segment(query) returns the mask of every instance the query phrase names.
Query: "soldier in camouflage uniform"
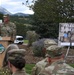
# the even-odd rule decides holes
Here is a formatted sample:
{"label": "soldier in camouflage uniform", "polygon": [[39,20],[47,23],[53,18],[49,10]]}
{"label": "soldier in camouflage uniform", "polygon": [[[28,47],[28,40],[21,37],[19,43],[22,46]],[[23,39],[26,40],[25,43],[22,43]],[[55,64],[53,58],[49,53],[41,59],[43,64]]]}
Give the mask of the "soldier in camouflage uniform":
{"label": "soldier in camouflage uniform", "polygon": [[13,44],[11,44],[6,48],[5,53],[5,54],[3,62],[3,67],[0,68],[0,75],[11,75],[11,72],[9,68],[8,67],[7,56],[7,52],[11,50],[12,49],[19,49],[17,45]]}
{"label": "soldier in camouflage uniform", "polygon": [[[3,62],[3,66],[4,67],[0,68],[0,75],[11,75],[12,73],[12,72],[8,66],[9,64],[8,65],[8,60],[10,55],[8,55],[9,51],[17,50],[19,51],[16,53],[15,54],[16,56],[17,54],[18,53],[21,54],[19,56],[21,56],[22,51],[23,52],[22,56],[23,54],[23,59],[25,55],[25,50],[19,49],[19,47],[15,44],[11,44],[6,48],[5,55]],[[22,72],[26,73],[22,75],[28,75],[30,75],[25,72],[25,67],[23,71],[22,69]],[[11,52],[11,55],[15,55],[14,54],[14,53],[12,54]],[[19,74],[21,75],[23,74]],[[18,58],[19,58],[20,57],[18,57]],[[25,60],[26,59],[24,59],[24,60]],[[16,61],[16,63],[17,63],[17,62]],[[20,53],[19,52],[20,51]]]}
{"label": "soldier in camouflage uniform", "polygon": [[[50,63],[51,59],[50,61],[50,56],[46,55],[46,58],[42,60],[37,63],[36,64],[33,68],[32,70],[32,74],[30,75],[38,75],[40,71],[46,67],[48,63],[49,65]],[[54,40],[48,39],[47,38],[44,42],[44,47],[46,48],[52,45],[57,45],[57,44]],[[48,61],[48,59],[49,59],[49,60]]]}
{"label": "soldier in camouflage uniform", "polygon": [[19,47],[15,44],[12,44],[8,45],[8,46],[5,51],[5,54],[3,62],[3,67],[6,67],[7,65],[7,55],[8,51],[12,50],[13,49],[19,49]]}
{"label": "soldier in camouflage uniform", "polygon": [[9,51],[8,50],[7,57],[8,65],[11,71],[12,71],[12,75],[27,75],[24,69],[25,65],[25,50],[23,49],[13,49]]}
{"label": "soldier in camouflage uniform", "polygon": [[47,48],[48,52],[48,53],[51,57],[51,64],[47,66],[49,67],[45,67],[43,70],[42,69],[38,75],[74,75],[74,68],[70,66],[64,62],[64,56],[63,58],[62,48],[57,46],[58,45],[53,45]]}
{"label": "soldier in camouflage uniform", "polygon": [[4,18],[4,22],[2,24],[0,30],[1,28],[1,36],[3,37],[7,36],[10,37],[15,38],[16,34],[16,25],[14,23],[10,22],[9,21],[9,15],[4,15],[3,18]]}

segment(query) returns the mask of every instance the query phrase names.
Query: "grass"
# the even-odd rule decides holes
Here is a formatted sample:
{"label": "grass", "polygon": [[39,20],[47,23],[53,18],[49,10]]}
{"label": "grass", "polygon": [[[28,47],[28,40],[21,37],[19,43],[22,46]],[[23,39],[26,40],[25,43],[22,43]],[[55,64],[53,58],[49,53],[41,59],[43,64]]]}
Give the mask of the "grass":
{"label": "grass", "polygon": [[31,74],[32,70],[32,68],[36,65],[34,64],[26,64],[25,68],[27,73],[30,74]]}
{"label": "grass", "polygon": [[24,43],[28,43],[28,40],[24,40]]}
{"label": "grass", "polygon": [[68,64],[71,66],[74,68],[74,64]]}

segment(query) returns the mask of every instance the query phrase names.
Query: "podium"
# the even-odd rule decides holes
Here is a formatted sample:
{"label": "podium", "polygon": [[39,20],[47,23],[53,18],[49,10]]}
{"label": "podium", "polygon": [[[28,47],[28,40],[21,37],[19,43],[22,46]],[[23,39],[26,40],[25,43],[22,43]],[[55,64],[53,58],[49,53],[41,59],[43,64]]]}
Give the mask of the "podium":
{"label": "podium", "polygon": [[2,67],[3,60],[5,55],[5,51],[8,45],[12,43],[13,43],[13,39],[10,37],[0,37],[0,67]]}

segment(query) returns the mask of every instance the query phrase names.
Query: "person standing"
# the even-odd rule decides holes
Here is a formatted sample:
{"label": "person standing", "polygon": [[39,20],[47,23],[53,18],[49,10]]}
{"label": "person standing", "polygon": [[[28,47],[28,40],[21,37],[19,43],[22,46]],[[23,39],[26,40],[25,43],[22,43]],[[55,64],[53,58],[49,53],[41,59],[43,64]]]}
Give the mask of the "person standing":
{"label": "person standing", "polygon": [[13,73],[14,73],[14,69],[16,73],[17,70],[18,74],[15,74],[16,75],[28,75],[30,74],[26,73],[25,68],[25,62],[26,64],[25,57],[25,51],[27,50],[23,49],[19,49],[19,47],[15,44],[12,44],[8,45],[8,46],[5,51],[5,57],[4,55],[3,65],[1,69],[0,67],[0,75],[12,75],[10,74],[14,75]]}
{"label": "person standing", "polygon": [[47,48],[48,52],[51,57],[51,64],[43,69],[43,71],[42,69],[38,75],[74,75],[74,68],[64,62],[64,57],[62,51],[62,47],[56,46],[57,45],[53,45]]}
{"label": "person standing", "polygon": [[12,50],[13,49],[19,49],[19,47],[15,44],[12,44],[8,45],[6,49],[5,49],[3,61],[2,66],[0,69],[0,75],[11,75],[12,73],[9,68],[8,65],[7,59],[7,55],[8,51]]}
{"label": "person standing", "polygon": [[25,54],[25,50],[23,49],[13,49],[9,51],[8,50],[7,57],[8,55],[7,59],[9,68],[12,72],[12,75],[27,75],[24,69],[26,61],[25,60],[25,56],[24,58]]}
{"label": "person standing", "polygon": [[[50,63],[51,59],[50,61],[50,55],[46,54],[47,52],[47,51],[46,49],[45,58],[44,59],[36,63],[34,67],[33,66],[31,75],[38,75],[42,69],[43,70],[46,66],[47,68],[47,65],[50,65],[51,61]],[[51,46],[52,45],[57,45],[57,44],[54,40],[50,39],[45,39],[44,44],[44,46],[45,50],[46,48]]]}
{"label": "person standing", "polygon": [[7,14],[3,16],[3,22],[1,26],[1,36],[4,37],[6,37],[4,36],[10,37],[14,39],[16,35],[16,25],[14,23],[10,22],[10,19],[8,14]]}

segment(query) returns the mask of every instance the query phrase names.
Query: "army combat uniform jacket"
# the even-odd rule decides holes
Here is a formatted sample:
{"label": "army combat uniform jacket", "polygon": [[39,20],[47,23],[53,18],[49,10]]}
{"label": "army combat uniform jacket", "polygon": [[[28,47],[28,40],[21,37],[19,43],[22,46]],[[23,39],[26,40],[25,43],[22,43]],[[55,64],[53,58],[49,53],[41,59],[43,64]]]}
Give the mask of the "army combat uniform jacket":
{"label": "army combat uniform jacket", "polygon": [[9,69],[7,65],[6,67],[4,67],[0,68],[0,75],[11,75],[11,71]]}
{"label": "army combat uniform jacket", "polygon": [[20,70],[18,70],[14,73],[11,75],[30,75],[26,73],[24,69]]}
{"label": "army combat uniform jacket", "polygon": [[16,35],[16,25],[14,23],[10,22],[8,24],[4,24],[4,23],[0,26],[1,28],[0,27],[1,31],[0,29],[1,33],[1,36],[12,36],[12,37]]}
{"label": "army combat uniform jacket", "polygon": [[38,74],[39,75],[74,75],[74,68],[63,62],[63,60],[58,60],[60,61],[57,61],[53,63],[49,66],[47,67]]}
{"label": "army combat uniform jacket", "polygon": [[42,60],[37,63],[36,64],[33,68],[32,70],[32,74],[30,75],[38,75],[40,71],[44,69],[47,65],[48,64],[49,64],[47,60],[47,58],[46,58]]}

